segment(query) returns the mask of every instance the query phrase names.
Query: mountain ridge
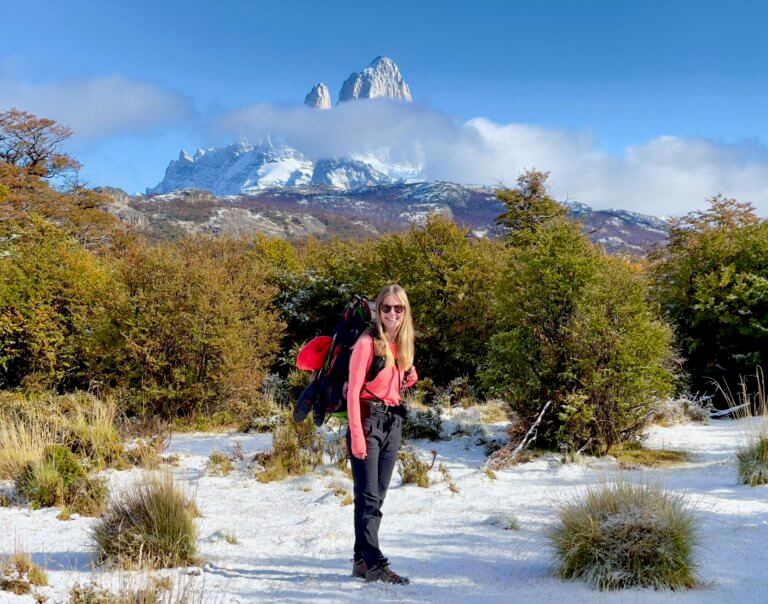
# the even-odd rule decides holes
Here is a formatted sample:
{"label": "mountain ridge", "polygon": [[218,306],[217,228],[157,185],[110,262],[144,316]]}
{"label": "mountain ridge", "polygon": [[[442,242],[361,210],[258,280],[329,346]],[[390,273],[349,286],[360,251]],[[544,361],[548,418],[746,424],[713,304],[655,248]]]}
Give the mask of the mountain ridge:
{"label": "mountain ridge", "polygon": [[[470,236],[495,238],[504,234],[495,221],[505,207],[496,197],[496,188],[438,181],[434,182],[395,182],[365,186],[342,191],[327,185],[282,186],[254,189],[247,194],[217,195],[197,189],[182,189],[162,194],[130,196],[118,189],[101,189],[114,200],[105,209],[119,218],[123,223],[153,239],[170,239],[194,233],[239,236],[262,234],[290,239],[299,239],[307,236],[364,238],[402,230],[412,225],[424,224],[429,216],[435,214],[445,216],[469,231]],[[594,210],[585,204],[567,202],[569,218],[582,221],[584,233],[610,252],[641,256],[666,241],[669,225],[662,219],[623,210]]]}

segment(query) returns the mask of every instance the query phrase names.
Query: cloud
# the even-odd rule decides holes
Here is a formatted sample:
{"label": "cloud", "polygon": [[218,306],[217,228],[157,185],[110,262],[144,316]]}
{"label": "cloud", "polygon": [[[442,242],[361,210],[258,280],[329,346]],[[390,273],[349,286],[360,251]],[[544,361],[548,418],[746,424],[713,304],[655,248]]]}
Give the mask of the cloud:
{"label": "cloud", "polygon": [[135,134],[149,131],[158,127],[183,122],[192,115],[190,100],[180,94],[147,82],[130,79],[120,75],[113,75],[85,80],[72,80],[49,84],[32,84],[9,78],[0,77],[0,110],[14,107],[53,119],[72,128],[77,139],[100,139],[121,134]]}
{"label": "cloud", "polygon": [[768,150],[755,140],[728,144],[709,140],[660,136],[639,145],[628,147],[619,155],[607,153],[589,133],[553,130],[526,124],[499,124],[484,118],[464,121],[430,108],[376,100],[340,104],[329,111],[316,111],[303,106],[286,107],[269,104],[257,104],[219,116],[211,126],[211,136],[220,143],[236,138],[260,139],[269,135],[277,137],[314,159],[364,153],[384,148],[388,150],[390,161],[418,163],[427,180],[446,180],[470,184],[514,184],[522,169],[533,167],[550,172],[551,191],[557,198],[583,202],[595,208],[621,208],[659,215],[679,214],[704,206],[707,198],[719,192],[754,204],[761,215],[768,215]]}

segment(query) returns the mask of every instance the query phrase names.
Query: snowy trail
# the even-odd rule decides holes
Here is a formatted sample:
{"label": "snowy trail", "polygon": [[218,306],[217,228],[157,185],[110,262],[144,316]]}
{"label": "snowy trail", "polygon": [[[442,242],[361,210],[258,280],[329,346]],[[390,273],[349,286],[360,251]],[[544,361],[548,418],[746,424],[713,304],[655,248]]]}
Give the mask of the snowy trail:
{"label": "snowy trail", "polygon": [[[438,450],[438,462],[446,463],[460,492],[452,494],[444,482],[425,489],[403,484],[396,473],[385,504],[381,533],[382,547],[396,570],[411,577],[411,586],[369,585],[351,577],[352,506],[343,506],[330,487],[341,484],[351,491],[351,480],[335,469],[277,483],[261,484],[242,466],[225,478],[204,475],[208,455],[215,450],[227,450],[239,439],[246,455],[269,449],[271,438],[263,435],[175,435],[166,454],[181,456],[175,475],[193,491],[203,516],[199,521],[199,546],[206,563],[200,576],[187,578],[193,585],[205,587],[206,601],[221,602],[418,602],[604,602],[609,603],[768,602],[768,488],[736,485],[735,452],[744,435],[743,423],[722,420],[711,424],[652,428],[647,445],[684,450],[692,454],[691,461],[674,469],[621,471],[614,462],[589,459],[580,464],[562,465],[555,456],[546,456],[499,473],[493,481],[482,472],[483,452],[466,437],[436,443],[414,441],[421,451]],[[552,563],[543,528],[553,520],[556,504],[589,487],[619,477],[655,482],[671,489],[684,491],[695,501],[702,525],[702,544],[698,558],[705,587],[683,592],[656,592],[649,590],[594,592],[580,583],[560,581],[552,576]],[[92,569],[87,539],[88,519],[56,521],[57,510],[30,511],[4,507],[0,511],[0,553],[9,553],[17,542],[49,569],[51,601],[61,601],[70,585],[93,578],[105,585],[117,585],[121,577]],[[498,513],[514,513],[522,528],[509,532],[489,522]],[[110,478],[114,487],[131,478],[128,472],[112,472]],[[29,597],[6,596],[0,591],[0,601],[31,602]],[[238,544],[229,544],[223,537],[224,533],[236,536]]]}

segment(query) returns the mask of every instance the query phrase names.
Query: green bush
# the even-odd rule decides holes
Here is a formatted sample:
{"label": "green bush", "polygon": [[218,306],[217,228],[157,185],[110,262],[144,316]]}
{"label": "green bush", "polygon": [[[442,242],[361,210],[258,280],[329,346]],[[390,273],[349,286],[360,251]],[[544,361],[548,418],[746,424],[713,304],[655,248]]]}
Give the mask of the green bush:
{"label": "green bush", "polygon": [[550,527],[548,533],[556,555],[558,575],[563,578],[583,580],[595,589],[619,589],[637,587],[653,587],[657,589],[675,589],[693,587],[697,582],[695,575],[694,549],[697,544],[697,527],[692,511],[682,496],[668,493],[654,486],[620,483],[613,485],[590,489],[584,496],[573,502],[561,506],[558,521]]}
{"label": "green bush", "polygon": [[678,344],[685,359],[685,368],[689,378],[688,388],[695,393],[709,393],[717,395],[717,405],[724,408],[725,402],[715,383],[723,383],[736,390],[740,376],[754,373],[755,367],[767,364],[768,336],[768,220],[758,218],[751,205],[717,195],[709,200],[708,210],[692,212],[673,222],[668,246],[656,253],[654,273],[656,293],[664,311],[674,327]]}
{"label": "green bush", "polygon": [[643,428],[659,398],[668,394],[673,386],[671,331],[647,299],[648,287],[641,269],[626,260],[609,256],[581,234],[579,226],[560,216],[538,226],[536,236],[512,249],[512,256],[497,290],[499,330],[490,340],[488,359],[482,376],[487,390],[510,401],[512,409],[530,426],[548,400],[553,402],[538,431],[540,442],[576,450],[588,446],[603,454],[610,446],[633,437]]}
{"label": "green bush", "polygon": [[55,467],[57,471],[67,486],[73,483],[74,481],[87,475],[83,467],[79,464],[76,456],[63,445],[53,444],[46,447],[44,454],[44,461]]}
{"label": "green bush", "polygon": [[131,394],[131,410],[148,415],[157,413],[169,417],[227,412],[236,417],[254,413],[266,405],[259,389],[278,351],[282,325],[273,303],[277,290],[264,281],[268,271],[245,243],[222,239],[197,238],[155,247],[139,244],[129,247],[119,261],[119,275],[124,287],[124,295],[114,297],[110,306],[111,327],[101,333],[91,355],[94,372],[112,386],[122,388]]}
{"label": "green bush", "polygon": [[96,546],[96,554],[99,561],[108,565],[125,568],[144,567],[158,568],[190,565],[196,562],[196,541],[197,533],[194,521],[194,502],[175,485],[171,476],[146,475],[138,479],[110,502],[108,509],[92,529],[92,537]]}
{"label": "green bush", "polygon": [[[343,241],[336,238],[326,241],[318,241],[311,239],[303,244],[294,245],[283,241],[260,238],[256,241],[255,254],[268,266],[268,280],[278,289],[277,302],[286,326],[281,354],[281,374],[285,375],[294,363],[298,345],[322,333],[329,333],[336,325],[344,307],[349,301],[353,293],[367,293],[362,289],[360,247],[359,243]],[[302,379],[296,374],[295,379]]]}
{"label": "green bush", "polygon": [[439,440],[442,432],[443,424],[439,409],[429,408],[422,410],[414,408],[408,408],[406,416],[403,423],[403,437],[410,439],[427,439],[433,441]]}

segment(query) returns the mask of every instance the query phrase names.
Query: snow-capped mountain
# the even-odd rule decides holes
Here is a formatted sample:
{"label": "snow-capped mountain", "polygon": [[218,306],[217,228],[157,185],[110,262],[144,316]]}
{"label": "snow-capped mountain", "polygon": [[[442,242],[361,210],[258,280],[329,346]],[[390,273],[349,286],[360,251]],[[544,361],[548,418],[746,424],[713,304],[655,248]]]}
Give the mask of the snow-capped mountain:
{"label": "snow-capped mountain", "polygon": [[352,73],[343,84],[339,94],[338,102],[348,101],[358,99],[388,98],[410,103],[413,101],[409,87],[404,80],[396,64],[389,57],[381,56],[373,60],[370,65],[360,72]]}
{"label": "snow-capped mountain", "polygon": [[190,188],[206,190],[218,195],[234,195],[277,186],[297,186],[310,183],[313,172],[313,163],[298,151],[285,145],[277,144],[268,139],[255,145],[243,141],[220,148],[200,149],[192,156],[182,150],[178,159],[169,164],[163,180],[155,187],[147,190],[148,195],[162,194],[181,189]]}
{"label": "snow-capped mountain", "polygon": [[393,183],[395,180],[367,163],[352,159],[326,159],[318,161],[315,165],[314,172],[310,184],[317,186],[326,186],[343,191],[376,185]]}
{"label": "snow-capped mountain", "polygon": [[[406,157],[388,148],[364,149],[344,157],[324,157],[309,159],[299,150],[269,139],[254,144],[244,141],[217,148],[200,149],[193,156],[182,150],[177,160],[170,161],[162,182],[146,191],[147,195],[163,194],[181,189],[197,189],[209,191],[217,195],[239,195],[274,187],[322,186],[344,191],[357,188],[399,182],[410,182],[422,180],[423,157]],[[379,56],[361,72],[352,74],[345,82],[339,95],[339,101],[381,98],[412,102],[410,90],[396,64],[389,57]],[[304,104],[317,110],[331,110],[330,92],[326,83],[318,82],[305,97]]]}
{"label": "snow-capped mountain", "polygon": [[181,189],[201,189],[220,195],[249,194],[259,190],[278,187],[322,186],[342,191],[364,187],[418,179],[420,166],[403,162],[388,162],[388,154],[370,152],[352,157],[320,159],[314,163],[296,149],[268,140],[254,145],[246,142],[241,142],[224,147],[198,151],[193,157],[183,150],[178,159],[170,162],[163,180],[153,188],[147,189],[146,195],[154,195],[167,193]]}
{"label": "snow-capped mountain", "polygon": [[304,104],[315,109],[326,110],[331,109],[331,105],[330,92],[328,87],[323,81],[314,86],[306,96],[304,102]]}

